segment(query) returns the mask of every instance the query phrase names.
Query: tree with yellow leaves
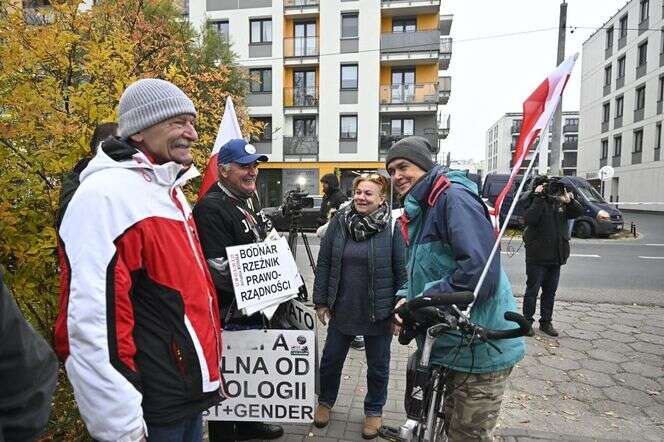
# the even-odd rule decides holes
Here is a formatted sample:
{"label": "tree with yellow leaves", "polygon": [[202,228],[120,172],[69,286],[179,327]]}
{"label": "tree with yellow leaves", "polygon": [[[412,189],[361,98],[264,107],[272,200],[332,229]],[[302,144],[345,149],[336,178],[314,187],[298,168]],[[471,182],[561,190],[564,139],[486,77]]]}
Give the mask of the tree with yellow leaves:
{"label": "tree with yellow leaves", "polygon": [[[227,44],[211,30],[196,31],[167,0],[105,0],[87,10],[71,1],[52,1],[50,7],[31,14],[28,21],[25,10],[0,1],[0,262],[6,269],[5,277],[26,317],[50,340],[57,309],[57,236],[54,225],[61,182],[77,161],[88,154],[91,134],[98,123],[115,121],[115,108],[125,87],[141,77],[159,77],[175,83],[193,100],[198,111],[197,126],[199,140],[194,149],[195,163],[200,167],[206,164],[223,112],[226,97],[232,95],[244,134],[256,133],[259,129],[249,120],[244,103],[248,79],[244,70],[234,62],[235,57]],[[85,432],[72,408],[66,384],[57,397],[49,434],[52,439],[75,439]]]}

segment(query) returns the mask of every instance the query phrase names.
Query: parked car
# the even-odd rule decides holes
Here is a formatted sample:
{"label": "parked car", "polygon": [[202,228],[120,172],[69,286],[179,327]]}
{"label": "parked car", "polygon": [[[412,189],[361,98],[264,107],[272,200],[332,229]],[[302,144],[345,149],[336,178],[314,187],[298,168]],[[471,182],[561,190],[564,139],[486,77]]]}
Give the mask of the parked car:
{"label": "parked car", "polygon": [[[574,220],[573,234],[578,237],[585,238],[606,236],[623,230],[624,221],[622,213],[616,208],[607,203],[589,182],[582,177],[572,176],[562,176],[559,180],[574,193],[575,197],[582,205],[584,209],[584,215]],[[508,181],[509,175],[505,174],[491,174],[486,176],[483,188],[482,195],[486,203],[492,207],[495,203],[496,198]],[[501,208],[500,218],[502,224],[507,214],[515,193],[523,177],[517,176],[511,190],[507,195]],[[525,208],[523,202],[518,202],[509,221],[509,226],[523,227],[525,222],[523,214]],[[528,189],[530,177],[523,188]]]}
{"label": "parked car", "polygon": [[[302,199],[302,217],[300,221],[302,230],[314,233],[319,226],[320,209],[323,195],[308,195]],[[290,214],[284,214],[283,205],[275,207],[267,207],[263,208],[263,213],[271,219],[274,227],[277,231],[289,231],[291,220]]]}

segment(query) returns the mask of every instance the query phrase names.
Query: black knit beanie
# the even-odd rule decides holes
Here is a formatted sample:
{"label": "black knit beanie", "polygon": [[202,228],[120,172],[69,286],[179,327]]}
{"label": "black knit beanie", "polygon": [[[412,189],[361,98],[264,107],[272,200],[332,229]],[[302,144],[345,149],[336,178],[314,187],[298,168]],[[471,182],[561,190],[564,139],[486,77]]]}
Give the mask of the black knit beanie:
{"label": "black knit beanie", "polygon": [[435,165],[431,157],[431,146],[427,139],[419,136],[410,136],[397,141],[389,150],[385,162],[386,167],[394,160],[399,158],[407,160],[416,165],[426,172],[430,171]]}

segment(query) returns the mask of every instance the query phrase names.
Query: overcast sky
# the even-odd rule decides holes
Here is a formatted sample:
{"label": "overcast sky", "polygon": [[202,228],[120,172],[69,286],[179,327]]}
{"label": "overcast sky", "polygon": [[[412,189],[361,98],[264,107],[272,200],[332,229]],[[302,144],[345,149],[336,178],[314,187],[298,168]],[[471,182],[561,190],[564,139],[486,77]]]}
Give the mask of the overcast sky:
{"label": "overcast sky", "polygon": [[[444,13],[454,14],[451,31],[453,50],[449,72],[452,77],[452,93],[444,112],[451,114],[451,131],[447,139],[443,141],[442,151],[451,151],[452,159],[485,159],[485,131],[506,112],[520,112],[525,99],[556,66],[559,11],[560,0],[444,0]],[[581,51],[583,42],[625,4],[627,0],[567,0],[567,25],[579,27],[572,32],[568,29],[566,36],[566,56]],[[581,59],[580,55],[563,98],[563,110],[579,110]],[[651,15],[655,4],[650,1]],[[517,35],[501,36],[510,33]]]}

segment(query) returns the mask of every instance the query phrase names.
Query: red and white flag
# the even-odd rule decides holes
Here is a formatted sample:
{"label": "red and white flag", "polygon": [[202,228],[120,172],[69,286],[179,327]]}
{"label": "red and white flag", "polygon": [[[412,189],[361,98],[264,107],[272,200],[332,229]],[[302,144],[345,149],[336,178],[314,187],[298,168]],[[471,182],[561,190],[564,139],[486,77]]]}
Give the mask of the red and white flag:
{"label": "red and white flag", "polygon": [[498,232],[501,206],[506,194],[510,191],[513,181],[534,141],[548,125],[560,101],[564,89],[569,79],[571,72],[578,57],[578,52],[563,61],[535,90],[523,103],[523,120],[513,159],[514,165],[508,182],[496,199],[493,214],[496,220],[496,229]]}
{"label": "red and white flag", "polygon": [[218,171],[217,160],[218,154],[222,146],[232,139],[241,139],[243,138],[234,108],[232,99],[229,95],[226,101],[224,114],[222,118],[217,136],[203,177],[203,181],[199,190],[198,199],[200,199],[206,194],[209,189],[218,179]]}

